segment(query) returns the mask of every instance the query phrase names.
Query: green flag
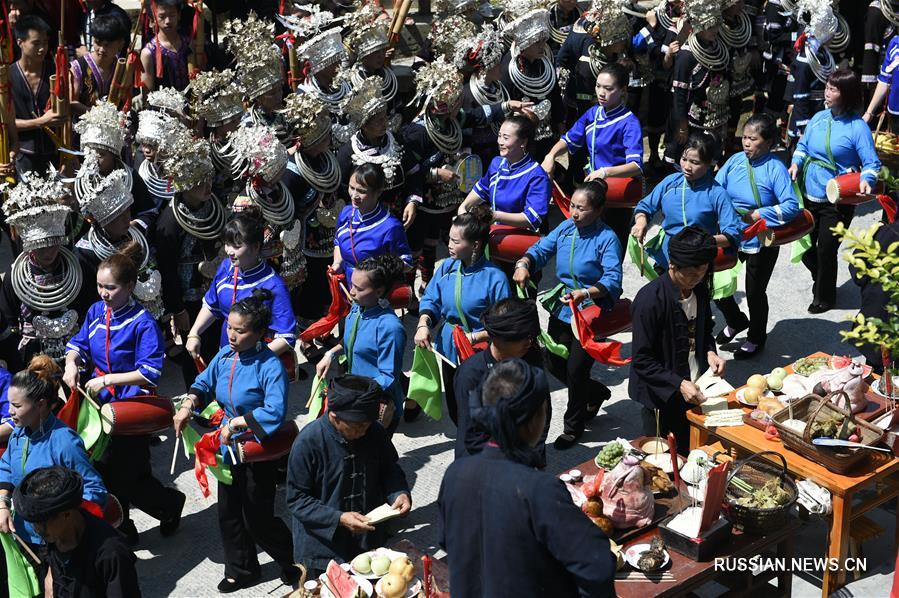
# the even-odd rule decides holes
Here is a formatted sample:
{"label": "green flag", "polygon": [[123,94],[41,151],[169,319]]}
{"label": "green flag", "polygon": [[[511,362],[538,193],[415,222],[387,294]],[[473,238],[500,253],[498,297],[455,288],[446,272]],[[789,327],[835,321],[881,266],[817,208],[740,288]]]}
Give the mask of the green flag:
{"label": "green flag", "polygon": [[14,597],[32,598],[41,594],[42,587],[32,566],[21,552],[12,534],[0,533],[0,540],[5,556],[9,596]]}
{"label": "green flag", "polygon": [[647,254],[644,246],[640,244],[636,237],[629,235],[628,240],[627,251],[630,258],[640,271],[642,276],[644,276],[650,281],[655,279],[659,276],[653,267],[653,263]]}
{"label": "green flag", "polygon": [[319,417],[322,411],[324,402],[324,393],[326,386],[326,380],[315,375],[312,385],[312,390],[308,404],[307,422],[311,422]]}
{"label": "green flag", "polygon": [[[232,475],[229,466],[224,463],[221,455],[217,453],[216,457],[217,465],[213,467],[207,467],[207,471],[211,472],[216,479],[222,483],[227,485],[231,485],[233,481]],[[194,454],[194,446],[200,439],[200,435],[191,425],[186,425],[182,431],[182,438],[186,458]]]}
{"label": "green flag", "polygon": [[435,420],[441,420],[442,414],[441,378],[436,356],[432,351],[416,346],[413,355],[413,361],[407,394],[407,398],[419,404],[427,415]]}
{"label": "green flag", "polygon": [[[564,359],[568,359],[569,355],[569,349],[563,344],[556,342],[546,331],[541,329],[538,338],[539,342],[550,352]],[[519,298],[523,299],[527,299],[525,292],[521,287],[516,285],[516,291]],[[534,288],[536,288],[534,284],[529,281],[529,284]]]}
{"label": "green flag", "polygon": [[[810,235],[808,234],[798,239],[790,244],[791,252],[790,259],[791,263],[798,263],[801,261],[803,254],[811,248],[812,243]],[[798,200],[800,209],[804,208],[804,197],[798,181],[793,181],[793,186],[794,192]]]}
{"label": "green flag", "polygon": [[713,272],[713,287],[712,300],[718,300],[733,296],[736,292],[738,284],[738,276],[742,269],[742,263],[738,261],[734,267],[720,272]]}

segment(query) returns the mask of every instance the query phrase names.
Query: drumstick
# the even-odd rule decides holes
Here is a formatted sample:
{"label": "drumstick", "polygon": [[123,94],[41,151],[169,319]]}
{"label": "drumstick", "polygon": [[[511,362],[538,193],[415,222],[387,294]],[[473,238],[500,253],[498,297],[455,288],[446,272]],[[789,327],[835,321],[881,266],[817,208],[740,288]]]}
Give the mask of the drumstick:
{"label": "drumstick", "polygon": [[438,351],[432,348],[432,351],[439,359],[453,368],[457,368],[457,365],[443,355]]}
{"label": "drumstick", "polygon": [[237,460],[232,448],[231,443],[226,444],[227,448],[227,449],[232,461],[233,462],[231,463],[238,464],[238,460]]}
{"label": "drumstick", "polygon": [[350,302],[351,303],[353,303],[353,299],[349,292],[345,286],[342,282],[339,282],[338,285],[341,290],[342,290],[346,297]]}
{"label": "drumstick", "polygon": [[19,544],[28,554],[30,558],[34,561],[36,565],[41,565],[42,563],[41,559],[34,553],[27,543],[23,541],[19,535],[15,533],[13,533],[14,538]]}
{"label": "drumstick", "polygon": [[170,471],[170,475],[173,475],[177,456],[178,454],[179,443],[181,439],[177,434],[174,439],[174,448],[171,462]]}

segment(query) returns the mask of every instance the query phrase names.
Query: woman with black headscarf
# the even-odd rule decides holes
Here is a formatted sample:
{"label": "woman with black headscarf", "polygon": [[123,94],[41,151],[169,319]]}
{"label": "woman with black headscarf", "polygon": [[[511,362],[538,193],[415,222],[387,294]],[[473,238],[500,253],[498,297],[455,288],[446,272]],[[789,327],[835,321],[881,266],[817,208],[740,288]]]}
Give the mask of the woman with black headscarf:
{"label": "woman with black headscarf", "polygon": [[687,408],[704,403],[705,398],[695,382],[709,368],[717,375],[723,375],[725,363],[717,354],[712,332],[713,323],[710,305],[709,286],[713,262],[717,253],[715,238],[698,227],[688,226],[672,237],[669,243],[669,262],[667,274],[645,285],[637,294],[632,305],[632,358],[628,389],[630,397],[642,404],[643,431],[647,435],[674,433],[679,451],[685,454],[689,448],[689,428],[686,416]]}
{"label": "woman with black headscarf", "polygon": [[565,486],[553,475],[538,471],[533,467],[539,458],[536,449],[544,432],[548,387],[545,373],[520,359],[511,359],[499,363],[490,371],[481,393],[485,405],[473,412],[474,423],[489,432],[490,441],[478,455],[455,461],[448,469],[442,483],[438,500],[441,531],[440,543],[449,553],[450,583],[454,597],[548,595],[605,597],[614,595],[613,582],[615,562],[609,551],[608,540],[599,528],[592,524],[571,501]]}

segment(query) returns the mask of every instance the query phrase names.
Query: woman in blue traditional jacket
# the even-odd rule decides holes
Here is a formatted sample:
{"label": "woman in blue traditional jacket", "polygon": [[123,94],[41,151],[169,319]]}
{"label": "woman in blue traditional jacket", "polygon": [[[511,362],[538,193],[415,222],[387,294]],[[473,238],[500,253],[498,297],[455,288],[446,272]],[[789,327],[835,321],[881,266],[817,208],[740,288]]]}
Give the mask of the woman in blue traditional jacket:
{"label": "woman in blue traditional jacket", "polygon": [[887,98],[886,108],[889,118],[890,131],[899,132],[899,85],[893,85],[899,70],[899,35],[894,35],[888,43],[881,67],[877,77],[877,85],[866,110],[862,117],[868,124],[880,111],[885,98]]}
{"label": "woman in blue traditional jacket", "polygon": [[8,390],[12,376],[9,371],[0,366],[0,446],[5,446],[8,438],[12,433],[15,426],[9,413]]}
{"label": "woman in blue traditional jacket", "polygon": [[[747,226],[763,219],[769,227],[782,226],[794,219],[800,210],[786,166],[769,151],[778,138],[779,131],[775,120],[765,112],[749,117],[743,128],[742,141],[744,152],[732,155],[716,175],[716,181],[726,190],[743,222]],[[742,331],[748,329],[747,340],[734,353],[734,359],[745,359],[754,355],[764,347],[766,341],[768,312],[767,288],[780,251],[779,246],[763,247],[757,236],[740,242],[739,257],[746,265],[746,297],[750,317],[741,312],[733,295],[715,302],[728,322],[715,339],[719,346],[730,342]]]}
{"label": "woman in blue traditional jacket", "polygon": [[514,115],[505,120],[498,135],[499,156],[492,160],[487,171],[470,192],[459,208],[458,215],[467,212],[470,207],[478,203],[488,203],[494,214],[494,222],[535,231],[542,230],[547,213],[551,191],[549,177],[529,153],[529,148],[533,141],[535,133],[535,124],[528,118],[521,115]]}
{"label": "woman in blue traditional jacket", "polygon": [[287,286],[270,264],[260,257],[263,244],[263,222],[252,213],[244,212],[226,224],[223,236],[225,252],[228,258],[222,261],[203,299],[203,304],[187,338],[185,348],[195,358],[200,357],[201,335],[217,319],[223,319],[220,341],[220,348],[228,345],[227,318],[232,306],[242,299],[251,296],[255,289],[267,289],[270,293],[268,306],[272,313],[268,330],[265,335],[269,348],[277,355],[293,349],[296,341],[296,322]]}
{"label": "woman in blue traditional jacket", "polygon": [[7,449],[0,460],[0,533],[16,532],[33,547],[43,545],[44,541],[31,524],[11,515],[11,495],[26,475],[35,469],[57,465],[77,471],[84,480],[83,499],[96,504],[102,510],[107,504],[107,491],[100,476],[91,464],[82,441],[78,434],[53,415],[52,407],[58,400],[60,369],[53,359],[43,354],[33,357],[27,369],[19,372],[12,378],[9,388],[10,412],[16,427],[8,443]]}
{"label": "woman in blue traditional jacket", "polygon": [[[468,213],[455,216],[449,232],[449,258],[442,261],[421,300],[419,308],[420,315],[415,335],[415,344],[429,350],[433,341],[438,351],[456,364],[460,358],[453,338],[453,328],[457,325],[462,328],[472,344],[488,340],[488,335],[481,321],[481,317],[488,307],[510,295],[510,287],[506,275],[484,255],[488,242],[492,213],[485,205],[474,206]],[[445,367],[442,372],[443,388],[452,422],[457,423],[457,407],[453,388],[454,368]],[[421,410],[416,404],[411,410]],[[407,403],[407,416],[411,406]]]}
{"label": "woman in blue traditional jacket", "polygon": [[668,269],[668,240],[684,228],[693,225],[714,236],[718,247],[736,247],[741,237],[742,226],[731,199],[721,185],[716,182],[711,168],[719,152],[718,144],[710,134],[700,132],[691,136],[687,142],[680,160],[681,171],[667,176],[645,197],[635,206],[635,223],[630,232],[642,245],[651,218],[659,211],[663,217],[662,226],[664,235],[659,251],[650,251],[658,267]]}
{"label": "woman in blue traditional jacket", "polygon": [[402,223],[380,203],[380,197],[386,185],[386,177],[382,168],[378,164],[364,163],[355,168],[350,176],[349,189],[350,204],[343,208],[338,217],[334,245],[334,259],[331,267],[336,273],[345,272],[347,284],[351,284],[355,267],[368,257],[386,254],[393,254],[400,258],[406,266],[412,268],[412,254]]}
{"label": "woman in blue traditional jacket", "polygon": [[236,436],[247,432],[262,443],[285,422],[289,380],[280,360],[263,341],[271,320],[271,290],[260,288],[230,307],[226,326],[228,345],[222,348],[195,381],[174,418],[176,432],[179,436],[194,410],[202,411],[209,402],[216,401],[224,411],[221,434],[222,456],[231,467],[232,485],[218,483],[218,520],[225,556],[225,575],[218,585],[219,592],[226,593],[254,585],[260,576],[256,545],[266,551],[281,568],[282,582],[292,583],[297,577],[292,558],[292,539],[286,524],[273,514],[278,462],[274,460],[243,464],[231,463],[227,448]]}
{"label": "woman in blue traditional jacket", "polygon": [[[609,63],[601,69],[596,79],[595,91],[597,103],[584,112],[570,129],[553,147],[543,160],[542,167],[552,177],[556,158],[566,153],[574,154],[585,148],[587,154],[586,181],[616,177],[642,177],[643,135],[640,121],[627,107],[624,102],[630,79],[629,71],[619,63]],[[614,208],[604,210],[603,220],[611,226],[622,244],[626,242],[633,210],[628,208]]]}
{"label": "woman in blue traditional jacket", "polygon": [[[81,367],[87,374],[83,387],[102,404],[150,394],[161,376],[164,353],[164,344],[160,327],[149,312],[131,297],[138,279],[136,262],[131,256],[139,253],[139,246],[135,243],[100,262],[97,272],[97,290],[102,300],[89,307],[83,326],[68,343],[63,381],[72,389],[82,381]],[[128,515],[131,504],[160,521],[160,532],[168,537],[178,529],[185,500],[184,494],[174,489],[165,487],[153,475],[150,462],[150,435],[117,435],[112,437],[97,466],[108,488],[121,502],[125,520],[120,529],[134,546],[138,540],[137,530]]]}
{"label": "woman in blue traditional jacket", "polygon": [[324,380],[335,355],[343,352],[346,356],[346,373],[373,378],[392,399],[379,419],[389,436],[394,432],[402,415],[405,395],[401,386],[403,354],[406,340],[405,329],[386,298],[389,289],[402,279],[404,264],[397,256],[386,254],[368,258],[358,264],[353,273],[350,291],[354,304],[346,318],[343,341],[325,353],[316,367],[317,375]]}
{"label": "woman in blue traditional jacket", "polygon": [[861,172],[859,192],[868,195],[876,183],[881,164],[875,149],[870,129],[858,113],[862,100],[862,87],[856,74],[848,69],[836,69],[829,77],[825,89],[825,109],[815,114],[809,122],[793,156],[789,171],[794,181],[801,179],[800,190],[805,196],[805,207],[814,215],[815,225],[810,234],[812,245],[802,256],[803,263],[813,277],[813,300],[807,311],[814,314],[826,312],[833,307],[836,295],[837,257],[840,241],[830,230],[839,223],[850,225],[856,206],[829,202],[826,195],[826,185],[831,178],[850,172]]}
{"label": "woman in blue traditional jacket", "polygon": [[568,386],[568,404],[564,419],[564,430],[554,443],[556,449],[563,450],[573,446],[582,434],[587,421],[596,415],[602,402],[611,396],[610,390],[602,383],[591,378],[590,373],[594,360],[584,349],[571,327],[572,313],[567,301],[574,300],[575,304],[596,304],[605,310],[611,308],[622,294],[622,248],[613,230],[601,220],[607,187],[603,180],[585,182],[571,197],[571,216],[528,250],[524,257],[516,263],[514,280],[524,290],[532,273],[541,270],[555,257],[556,273],[559,283],[542,301],[551,314],[548,329],[549,335],[569,347],[569,356],[567,360],[553,354],[549,356],[550,372]]}

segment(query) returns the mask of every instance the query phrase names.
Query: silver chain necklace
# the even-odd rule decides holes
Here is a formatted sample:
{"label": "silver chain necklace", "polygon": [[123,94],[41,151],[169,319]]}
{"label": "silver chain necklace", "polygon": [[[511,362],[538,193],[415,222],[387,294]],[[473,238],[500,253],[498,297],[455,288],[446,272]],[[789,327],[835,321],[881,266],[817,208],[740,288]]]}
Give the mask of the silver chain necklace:
{"label": "silver chain necklace", "polygon": [[307,162],[301,151],[297,151],[294,155],[294,161],[299,170],[301,175],[316,191],[327,194],[335,192],[338,188],[340,184],[340,176],[339,165],[335,156],[331,150],[326,150],[322,155],[324,163],[322,171],[318,171]]}
{"label": "silver chain necklace", "polygon": [[[225,212],[218,198],[213,194],[196,212],[189,209],[178,194],[173,198],[172,208],[175,220],[185,232],[201,240],[213,240],[219,238],[225,226]],[[197,214],[209,206],[207,216],[201,216]]]}
{"label": "silver chain necklace", "polygon": [[338,113],[340,110],[340,105],[342,101],[352,90],[350,83],[345,80],[341,80],[336,91],[329,93],[322,90],[315,76],[307,78],[308,89],[328,106],[328,110],[332,113]]}
{"label": "silver chain necklace", "polygon": [[[393,100],[397,93],[398,89],[398,83],[396,75],[390,67],[383,67],[373,75],[382,77],[382,83],[381,92],[383,101],[388,104]],[[351,76],[352,86],[357,87],[368,77],[361,66],[353,70]]]}
{"label": "silver chain necklace", "polygon": [[726,46],[722,43],[715,42],[713,48],[709,49],[704,48],[695,33],[692,32],[687,42],[692,53],[700,65],[710,71],[716,71],[723,70],[729,61],[729,53]]}
{"label": "silver chain necklace", "polygon": [[[490,85],[484,83],[482,74],[478,74],[470,77],[468,86],[473,98],[479,105],[484,106],[491,104],[501,103],[509,100],[509,94],[502,82],[497,80]],[[490,122],[490,126],[494,133],[498,133],[501,123]]]}
{"label": "silver chain necklace", "polygon": [[458,152],[462,145],[462,131],[459,122],[454,118],[448,119],[449,133],[445,133],[440,130],[440,121],[431,116],[430,112],[426,109],[425,111],[424,120],[425,129],[431,142],[444,154],[449,156]]}
{"label": "silver chain necklace", "polygon": [[252,201],[261,209],[264,218],[271,224],[282,227],[288,224],[293,220],[294,210],[294,204],[292,196],[290,192],[282,180],[277,183],[278,198],[271,197],[276,194],[274,189],[264,195],[259,193],[255,187],[250,183],[247,184],[247,192]]}
{"label": "silver chain necklace", "polygon": [[825,54],[825,64],[822,65],[815,51],[813,51],[809,44],[806,44],[804,53],[810,68],[817,79],[825,84],[829,76],[835,67],[835,61],[833,56],[823,45],[819,50]]}
{"label": "silver chain necklace", "polygon": [[548,54],[549,50],[545,49],[540,61],[542,65],[542,74],[536,77],[528,76],[521,71],[518,65],[519,51],[514,43],[511,50],[512,56],[508,68],[511,81],[526,97],[538,100],[544,99],[554,87],[556,82],[555,70]]}
{"label": "silver chain necklace", "polygon": [[[74,183],[75,196],[80,202],[93,188],[104,177],[92,175],[76,175]],[[131,169],[127,167],[124,163],[119,160],[119,168],[125,172],[126,178],[125,186],[128,192],[132,192],[133,180]]]}
{"label": "silver chain necklace", "polygon": [[746,47],[752,35],[752,23],[748,15],[744,13],[739,13],[737,24],[732,27],[725,21],[720,28],[718,33],[721,41],[730,48],[739,49]]}
{"label": "silver chain necklace", "polygon": [[402,149],[396,141],[392,133],[387,130],[387,146],[382,150],[376,147],[372,147],[368,149],[363,149],[361,144],[360,133],[358,133],[351,138],[352,156],[353,165],[368,163],[378,164],[384,171],[387,181],[387,188],[392,189],[396,184],[398,176],[402,171]]}
{"label": "silver chain necklace", "polygon": [[16,296],[26,305],[33,310],[47,313],[62,309],[70,304],[76,297],[80,291],[83,280],[82,270],[75,255],[68,248],[60,247],[62,277],[58,283],[37,282],[26,253],[21,253],[14,262],[11,269],[11,283]]}
{"label": "silver chain necklace", "polygon": [[224,173],[231,173],[233,177],[238,177],[232,171],[232,165],[237,155],[237,151],[231,147],[230,140],[226,140],[223,144],[213,140],[210,136],[211,154],[212,160],[217,172]]}
{"label": "silver chain necklace", "polygon": [[139,167],[138,173],[147,186],[151,194],[166,201],[170,201],[175,193],[168,179],[163,178],[159,176],[155,163],[149,160],[144,160]]}
{"label": "silver chain necklace", "polygon": [[[91,246],[92,251],[101,261],[118,252],[118,247],[98,233],[97,227],[93,226],[88,230],[88,240]],[[141,248],[142,260],[138,268],[139,272],[147,266],[149,259],[149,247],[145,237],[138,229],[131,225],[128,230],[129,235],[131,239],[139,244]]]}

